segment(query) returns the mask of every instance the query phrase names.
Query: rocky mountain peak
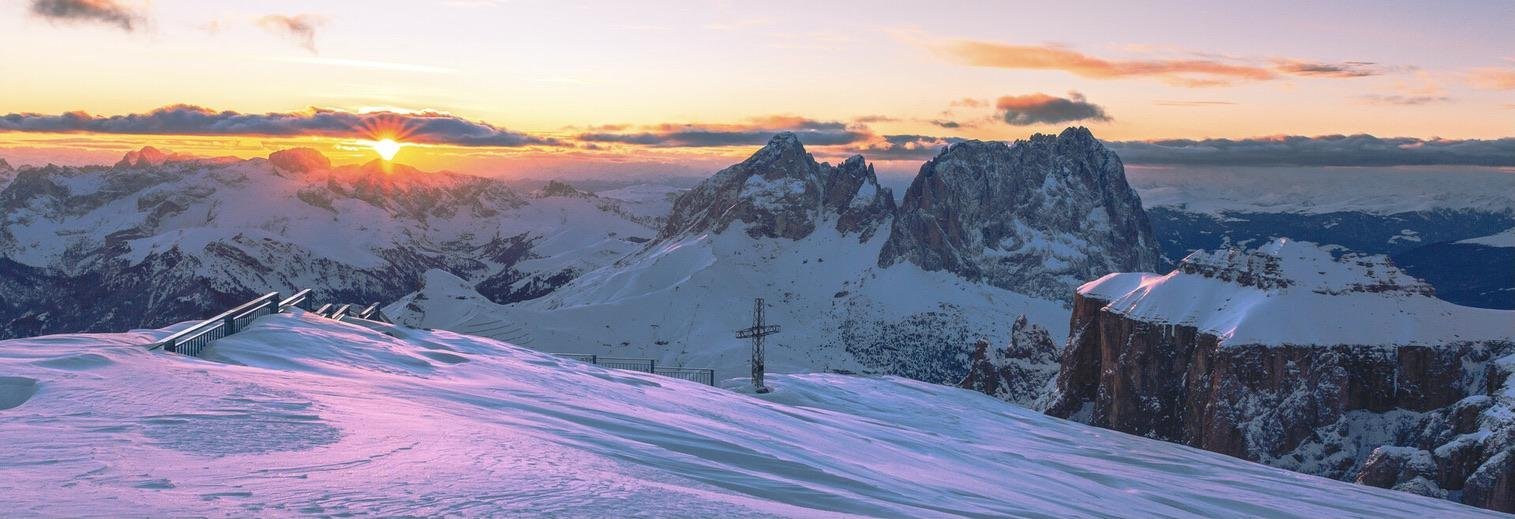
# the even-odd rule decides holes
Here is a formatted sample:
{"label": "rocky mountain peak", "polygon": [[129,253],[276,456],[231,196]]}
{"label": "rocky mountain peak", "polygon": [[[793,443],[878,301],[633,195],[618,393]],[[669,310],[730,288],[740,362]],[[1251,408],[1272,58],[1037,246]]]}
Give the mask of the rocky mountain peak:
{"label": "rocky mountain peak", "polygon": [[1159,251],[1139,197],[1126,181],[1122,162],[1085,128],[1070,128],[1056,136],[1039,134],[1010,145],[998,142],[967,141],[951,145],[938,156],[924,164],[905,195],[878,263],[883,267],[907,260],[927,270],[944,270],[1007,289],[1058,300],[1066,299],[1077,285],[1113,271],[1156,267]]}
{"label": "rocky mountain peak", "polygon": [[328,170],[332,167],[330,160],[320,152],[314,149],[301,147],[277,151],[270,154],[268,160],[277,168],[284,171],[298,173],[307,173]]}
{"label": "rocky mountain peak", "polygon": [[569,183],[557,180],[549,180],[537,194],[538,198],[564,197],[562,198],[586,198],[596,196],[592,193],[579,190]]}
{"label": "rocky mountain peak", "polygon": [[679,197],[660,236],[665,238],[687,233],[722,232],[734,222],[743,222],[749,236],[797,239],[810,235],[822,221],[835,221],[836,228],[843,233],[858,232],[865,241],[885,218],[892,216],[894,206],[891,192],[879,186],[873,168],[860,156],[851,158],[837,166],[816,162],[794,133],[786,132],[777,135],[746,160],[722,170]]}
{"label": "rocky mountain peak", "polygon": [[0,173],[9,173],[14,172],[14,168],[4,159],[0,157]]}
{"label": "rocky mountain peak", "polygon": [[181,154],[163,151],[151,146],[145,146],[139,150],[127,152],[120,161],[115,164],[116,168],[129,167],[160,166],[166,163],[192,159],[193,157]]}

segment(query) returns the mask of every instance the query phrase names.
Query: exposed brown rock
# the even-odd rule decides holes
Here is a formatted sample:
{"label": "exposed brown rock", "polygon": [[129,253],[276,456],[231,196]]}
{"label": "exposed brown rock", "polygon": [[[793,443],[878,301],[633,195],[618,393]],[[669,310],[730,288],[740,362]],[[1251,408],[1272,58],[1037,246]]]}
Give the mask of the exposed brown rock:
{"label": "exposed brown rock", "polygon": [[[1515,453],[1515,425],[1503,412],[1489,412],[1498,389],[1508,386],[1509,376],[1492,361],[1515,352],[1515,342],[1468,342],[1437,346],[1276,346],[1220,344],[1219,338],[1191,327],[1141,322],[1104,309],[1108,302],[1080,295],[1075,297],[1069,342],[1062,355],[1056,397],[1047,413],[1134,434],[1163,439],[1243,458],[1372,485],[1437,496],[1461,489],[1464,503],[1499,510],[1515,508],[1510,471]],[[1360,460],[1354,452],[1354,442],[1371,441],[1375,434],[1391,439]],[[1381,429],[1358,438],[1351,424],[1354,418]]]}

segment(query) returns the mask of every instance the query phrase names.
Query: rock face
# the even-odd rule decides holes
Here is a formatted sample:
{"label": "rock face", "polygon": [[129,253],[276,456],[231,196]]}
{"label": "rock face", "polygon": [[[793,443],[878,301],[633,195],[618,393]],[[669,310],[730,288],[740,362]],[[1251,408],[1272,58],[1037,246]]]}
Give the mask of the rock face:
{"label": "rock face", "polygon": [[592,193],[581,191],[568,183],[556,180],[550,180],[536,195],[543,198],[550,197],[587,198],[596,196]]}
{"label": "rock face", "polygon": [[0,184],[0,307],[0,338],[80,331],[116,331],[206,317],[261,293],[310,287],[325,301],[390,301],[416,289],[427,269],[443,269],[479,283],[481,291],[501,302],[539,296],[577,274],[638,248],[634,236],[650,236],[655,230],[624,215],[614,200],[530,199],[518,195],[497,180],[440,172],[424,172],[399,164],[379,162],[335,167],[315,149],[275,151],[268,159],[196,159],[146,148],[127,154],[116,167],[46,167],[21,169],[12,183]]}
{"label": "rock face", "polygon": [[281,170],[294,173],[308,173],[327,170],[331,168],[331,161],[318,151],[310,148],[294,148],[292,149],[282,150],[271,153],[268,158],[272,165]]}
{"label": "rock face", "polygon": [[164,152],[156,148],[149,146],[136,151],[127,152],[121,160],[116,163],[115,167],[120,168],[140,167],[161,166],[172,161],[182,161],[193,160],[192,156]]}
{"label": "rock face", "polygon": [[785,132],[774,136],[768,144],[746,160],[722,170],[678,198],[659,238],[668,238],[684,234],[723,231],[734,222],[744,223],[749,237],[800,239],[810,235],[821,220],[836,215],[836,229],[844,233],[858,233],[861,241],[866,241],[878,227],[894,214],[894,200],[891,191],[879,185],[873,169],[861,156],[851,157],[838,166],[816,162],[793,133]]}
{"label": "rock face", "polygon": [[1459,307],[1432,298],[1429,286],[1400,272],[1382,257],[1351,256],[1311,245],[1278,241],[1256,251],[1195,252],[1167,276],[1113,274],[1078,289],[1050,414],[1139,435],[1163,439],[1303,472],[1450,499],[1502,511],[1515,511],[1508,461],[1515,455],[1515,389],[1515,313]]}
{"label": "rock face", "polygon": [[972,141],[955,144],[925,164],[906,192],[880,258],[881,267],[908,260],[927,270],[943,270],[1015,291],[1059,300],[1079,284],[1113,271],[1155,270],[1159,256],[1158,247],[1137,193],[1128,185],[1120,159],[1096,140],[1086,128],[1069,128],[1057,136],[1039,134],[1008,147],[1005,143]]}
{"label": "rock face", "polygon": [[1034,324],[1028,324],[1027,318],[1023,315],[1014,322],[1009,343],[1004,348],[991,348],[987,340],[977,341],[971,354],[969,372],[957,386],[979,392],[1028,407],[1036,407],[1036,397],[1048,393],[1042,388],[1052,381],[1058,370],[1058,349],[1047,330]]}

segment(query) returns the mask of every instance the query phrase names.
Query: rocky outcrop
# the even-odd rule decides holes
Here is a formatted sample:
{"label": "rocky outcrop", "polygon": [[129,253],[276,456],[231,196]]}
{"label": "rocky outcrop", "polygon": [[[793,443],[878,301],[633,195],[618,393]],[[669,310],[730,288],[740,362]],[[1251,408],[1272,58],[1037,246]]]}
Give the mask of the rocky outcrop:
{"label": "rocky outcrop", "polygon": [[118,168],[141,167],[161,166],[169,162],[189,160],[194,160],[192,156],[175,153],[165,152],[151,146],[147,146],[135,151],[131,151],[125,154],[122,159],[114,165]]}
{"label": "rocky outcrop", "polygon": [[957,386],[969,389],[1028,407],[1033,407],[1041,396],[1047,394],[1045,387],[1058,372],[1057,354],[1058,350],[1047,330],[1028,322],[1026,316],[1022,315],[1014,322],[1009,343],[1004,348],[991,348],[988,341],[981,339],[975,343],[974,350],[971,354],[969,372]]}
{"label": "rocky outcrop", "polygon": [[272,152],[267,159],[277,168],[282,171],[302,174],[328,170],[332,167],[330,160],[318,151],[310,148],[294,148]]}
{"label": "rocky outcrop", "polygon": [[570,184],[557,180],[552,180],[547,182],[539,192],[535,193],[537,197],[542,198],[560,197],[571,198],[588,198],[596,196],[592,193],[581,191]]}
{"label": "rocky outcrop", "polygon": [[1128,185],[1120,159],[1096,140],[1086,128],[1069,128],[1057,136],[1039,134],[1013,144],[973,141],[954,144],[924,165],[906,192],[879,260],[881,267],[908,261],[928,270],[943,270],[1006,289],[1059,300],[1077,285],[1113,271],[1152,270],[1158,265],[1158,246],[1136,192]]}
{"label": "rocky outcrop", "polygon": [[[1515,363],[1515,314],[1468,309],[1432,300],[1424,283],[1405,276],[1382,258],[1345,256],[1313,262],[1290,256],[1290,245],[1262,251],[1197,252],[1167,276],[1114,275],[1081,287],[1075,298],[1068,343],[1061,355],[1055,397],[1048,414],[1318,475],[1456,500],[1486,508],[1515,512],[1508,461],[1515,452],[1515,381],[1509,374]],[[1398,315],[1398,327],[1411,331],[1401,339],[1373,342],[1385,332],[1360,328],[1385,313]],[[1362,343],[1311,342],[1342,328],[1364,339]],[[1244,312],[1225,315],[1232,300],[1245,307]],[[1276,312],[1291,306],[1305,309],[1299,316]],[[1266,334],[1265,325],[1277,327],[1275,335]],[[1256,319],[1289,317],[1259,324]]]}
{"label": "rocky outcrop", "polygon": [[879,185],[873,168],[857,155],[837,166],[816,162],[793,133],[785,132],[774,136],[767,145],[742,162],[722,170],[678,198],[659,237],[666,238],[684,234],[723,231],[735,222],[744,223],[747,235],[754,237],[800,239],[810,235],[820,224],[834,225],[839,232],[858,235],[865,242],[878,227],[894,214],[893,193]]}

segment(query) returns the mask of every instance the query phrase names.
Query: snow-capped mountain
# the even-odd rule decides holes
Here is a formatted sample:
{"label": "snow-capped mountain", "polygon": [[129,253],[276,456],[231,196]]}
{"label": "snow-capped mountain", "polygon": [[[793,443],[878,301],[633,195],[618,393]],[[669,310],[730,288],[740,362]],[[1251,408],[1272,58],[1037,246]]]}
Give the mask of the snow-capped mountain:
{"label": "snow-capped mountain", "polygon": [[837,166],[817,162],[806,151],[796,135],[786,132],[776,136],[765,146],[745,161],[724,169],[678,198],[659,239],[665,241],[691,235],[724,233],[733,223],[741,222],[748,236],[756,239],[769,238],[803,239],[815,232],[820,224],[830,224],[838,234],[857,236],[858,241],[867,241],[879,227],[893,216],[895,206],[892,191],[880,187],[872,167],[860,156],[853,156]]}
{"label": "snow-capped mountain", "polygon": [[898,216],[879,260],[882,267],[908,261],[928,270],[944,270],[1005,289],[1055,300],[1064,299],[1074,287],[1110,272],[1156,269],[1159,253],[1139,197],[1127,183],[1120,158],[1100,144],[1086,128],[1070,128],[1058,135],[1036,135],[1011,147],[1005,143],[972,141],[956,144],[923,165],[905,195]]}
{"label": "snow-capped mountain", "polygon": [[1149,167],[1133,168],[1130,181],[1140,194],[1168,265],[1197,250],[1258,247],[1277,237],[1342,246],[1360,253],[1390,255],[1405,271],[1434,285],[1440,298],[1462,305],[1515,310],[1515,273],[1503,267],[1509,256],[1494,250],[1451,244],[1496,233],[1515,226],[1515,175],[1500,170],[1438,168],[1171,168]]}
{"label": "snow-capped mountain", "polygon": [[505,302],[534,297],[632,251],[655,234],[660,220],[638,205],[587,194],[522,196],[495,180],[443,172],[432,173],[383,162],[335,167],[314,149],[276,151],[266,159],[197,159],[146,148],[129,154],[113,167],[24,167],[0,193],[0,305],[0,337],[26,336],[58,331],[107,330],[162,324],[209,314],[263,292],[313,288],[324,301],[391,301],[420,287],[421,273],[436,267],[465,276],[492,300]]}
{"label": "snow-capped mountain", "polygon": [[1149,437],[1164,439],[1303,472],[1450,499],[1485,508],[1515,512],[1515,342],[1515,312],[1464,307],[1436,299],[1431,286],[1400,271],[1384,257],[1359,255],[1309,243],[1277,240],[1252,251],[1226,250],[1190,254],[1169,274],[1114,273],[1079,288],[1051,414]]}
{"label": "snow-capped mountain", "polygon": [[[1158,253],[1150,239],[1113,240],[1112,229],[1145,229],[1139,201],[1120,177],[1120,164],[1083,130],[1071,129],[1059,137],[1039,136],[1009,146],[970,142],[953,146],[922,168],[921,179],[899,209],[861,156],[834,166],[816,162],[793,135],[782,133],[748,159],[721,171],[679,197],[658,239],[632,255],[580,277],[545,297],[508,306],[491,304],[442,272],[427,276],[427,289],[390,307],[387,313],[409,324],[510,338],[535,346],[587,353],[655,358],[662,363],[715,368],[721,377],[746,372],[749,346],[733,332],[751,325],[753,297],[767,300],[769,321],[784,328],[769,341],[767,367],[778,372],[833,370],[902,375],[930,382],[957,383],[968,370],[975,341],[1007,341],[1021,315],[1061,344],[1066,332],[1066,306],[1052,288],[1099,277],[1096,265],[1151,265]],[[952,217],[953,240],[937,240],[919,232],[925,222]],[[1028,286],[1000,279],[1014,262],[1013,272],[1038,281]],[[945,268],[929,258],[960,257],[959,267]],[[977,192],[971,187],[985,181],[999,187]],[[962,233],[993,237],[990,241],[963,238]],[[1046,262],[1045,271],[1031,267],[1032,260]]]}
{"label": "snow-capped mountain", "polygon": [[238,334],[211,343],[203,359],[146,350],[140,346],[171,333],[167,329],[91,335],[61,335],[0,342],[0,504],[9,516],[275,516],[291,515],[581,517],[1229,517],[1493,517],[1497,515],[1450,502],[1305,476],[1183,446],[1127,435],[1042,415],[973,392],[898,378],[817,374],[769,376],[772,393],[756,395],[636,372],[605,369],[478,337],[381,325],[359,326],[298,312],[261,317]]}

